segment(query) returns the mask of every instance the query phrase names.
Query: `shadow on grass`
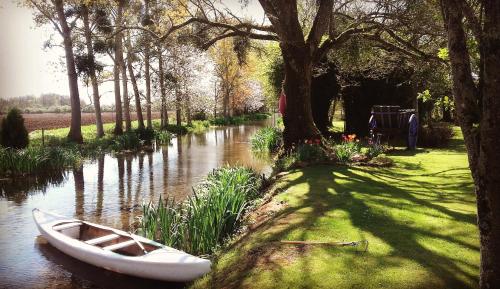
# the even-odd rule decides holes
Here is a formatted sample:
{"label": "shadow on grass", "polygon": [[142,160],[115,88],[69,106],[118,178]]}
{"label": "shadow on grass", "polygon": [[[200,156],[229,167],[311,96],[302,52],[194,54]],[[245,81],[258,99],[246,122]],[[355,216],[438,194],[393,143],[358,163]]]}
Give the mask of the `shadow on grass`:
{"label": "shadow on grass", "polygon": [[[318,230],[318,223],[336,212],[345,212],[353,230],[359,231],[360,236],[373,239],[390,247],[390,253],[370,252],[361,255],[355,250],[330,248],[323,251],[330,262],[360,262],[354,260],[355,255],[366,262],[366,267],[357,271],[337,272],[334,274],[364,274],[367,279],[379,272],[410,263],[422,268],[413,277],[412,272],[405,272],[404,279],[397,280],[396,287],[417,288],[475,288],[478,281],[478,273],[478,266],[459,256],[450,257],[449,250],[469,250],[477,253],[479,249],[476,241],[453,231],[454,227],[475,226],[477,216],[472,212],[461,211],[448,206],[447,202],[474,207],[473,197],[463,192],[472,185],[465,168],[453,168],[428,174],[431,178],[411,178],[419,176],[397,172],[391,169],[368,169],[356,167],[330,166],[320,166],[303,169],[299,177],[287,183],[282,191],[306,184],[307,192],[299,197],[298,205],[293,205],[284,210],[227,250],[235,256],[228,263],[216,264],[208,282],[214,288],[233,288],[248,287],[244,282],[252,279],[252,274],[270,274],[274,283],[283,280],[287,265],[296,261],[286,261],[295,254],[301,267],[299,279],[304,286],[314,287],[318,277],[314,274],[308,247],[301,247],[295,251],[286,251],[279,256],[283,247],[275,244],[291,235],[297,240],[307,240],[308,232]],[[444,182],[439,182],[436,178],[449,179],[448,173],[463,171]],[[353,258],[339,258],[339,253],[345,256],[352,255]],[[401,218],[396,217],[395,210],[403,214]],[[435,243],[441,244],[438,249],[432,247]],[[365,288],[365,284],[350,284]],[[428,279],[420,279],[423,272]],[[434,218],[431,224],[427,224],[429,218]],[[413,219],[404,214],[414,214]],[[443,222],[446,227],[440,227]]]}

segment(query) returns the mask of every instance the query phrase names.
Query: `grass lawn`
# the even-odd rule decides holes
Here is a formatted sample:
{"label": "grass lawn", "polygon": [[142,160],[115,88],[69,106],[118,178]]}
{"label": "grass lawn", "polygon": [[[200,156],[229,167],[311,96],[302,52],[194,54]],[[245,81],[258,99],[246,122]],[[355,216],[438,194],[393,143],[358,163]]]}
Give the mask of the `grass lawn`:
{"label": "grass lawn", "polygon": [[[415,154],[402,151],[391,154],[396,164],[391,168],[378,168],[335,166],[317,166],[292,171],[280,179],[276,185],[282,189],[271,202],[277,204],[283,201],[287,205],[248,235],[222,252],[214,263],[212,272],[191,286],[195,288],[477,288],[479,267],[479,241],[476,220],[475,198],[463,142],[458,136],[447,149],[418,150]],[[369,240],[369,247],[367,253],[352,247],[339,248],[315,245],[301,246],[275,243],[280,240],[348,241]]]}
{"label": "grass lawn", "polygon": [[[57,143],[64,142],[69,132],[69,127],[63,128],[46,130],[44,131],[46,143],[55,142]],[[82,133],[83,138],[85,143],[97,141],[96,136],[96,124],[86,125],[81,127]],[[208,123],[201,121],[193,121],[193,126],[187,126],[184,122],[183,126],[185,126],[188,132],[199,132],[204,131],[208,127]],[[41,145],[42,141],[42,130],[37,130],[30,133],[30,144],[35,146],[37,145]],[[103,125],[105,134],[105,138],[114,138],[113,131],[116,123],[107,123]],[[153,128],[158,129],[160,128],[160,119],[156,119],[152,120]],[[135,129],[138,127],[138,121],[132,121],[132,128]],[[170,120],[170,123],[175,123],[174,120]]]}

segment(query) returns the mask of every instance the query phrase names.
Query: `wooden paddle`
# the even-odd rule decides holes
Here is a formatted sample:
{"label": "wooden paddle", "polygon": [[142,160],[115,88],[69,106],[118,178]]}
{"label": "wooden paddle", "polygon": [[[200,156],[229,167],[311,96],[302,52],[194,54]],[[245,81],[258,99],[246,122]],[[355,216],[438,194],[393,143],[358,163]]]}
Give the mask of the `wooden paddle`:
{"label": "wooden paddle", "polygon": [[146,249],[144,247],[140,241],[138,241],[132,233],[128,232],[129,236],[134,240],[141,249],[142,250],[144,254],[147,254],[148,253]]}

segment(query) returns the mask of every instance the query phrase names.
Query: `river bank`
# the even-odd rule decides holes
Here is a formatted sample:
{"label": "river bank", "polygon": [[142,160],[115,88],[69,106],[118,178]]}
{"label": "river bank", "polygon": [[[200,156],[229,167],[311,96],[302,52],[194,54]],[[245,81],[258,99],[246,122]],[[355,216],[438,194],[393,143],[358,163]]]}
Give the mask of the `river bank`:
{"label": "river bank", "polygon": [[[274,187],[275,196],[250,215],[248,232],[238,238],[215,257],[212,273],[194,283],[190,288],[275,288],[277,283],[286,288],[399,288],[476,288],[478,283],[479,243],[476,225],[475,197],[463,141],[458,133],[449,147],[443,149],[419,150],[412,152],[397,150],[388,155],[396,163],[391,168],[356,166],[324,165],[295,169],[278,175]],[[339,247],[315,245],[296,245],[282,244],[281,240],[334,242],[367,240],[369,244],[367,252],[357,247]]]}

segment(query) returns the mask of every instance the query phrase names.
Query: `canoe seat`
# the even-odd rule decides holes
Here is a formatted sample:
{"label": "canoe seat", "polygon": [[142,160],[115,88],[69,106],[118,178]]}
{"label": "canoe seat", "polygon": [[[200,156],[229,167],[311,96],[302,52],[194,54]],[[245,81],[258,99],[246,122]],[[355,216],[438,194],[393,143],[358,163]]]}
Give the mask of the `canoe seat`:
{"label": "canoe seat", "polygon": [[91,245],[95,245],[103,243],[109,241],[114,240],[120,237],[119,235],[115,234],[110,234],[108,235],[107,235],[92,239],[85,241],[85,243]]}
{"label": "canoe seat", "polygon": [[130,240],[123,242],[108,246],[102,248],[105,250],[109,251],[113,251],[124,248],[130,246],[134,244],[138,244],[133,240]]}
{"label": "canoe seat", "polygon": [[56,231],[59,231],[72,228],[77,227],[83,224],[80,222],[71,222],[73,223],[69,223],[53,226],[52,229]]}

